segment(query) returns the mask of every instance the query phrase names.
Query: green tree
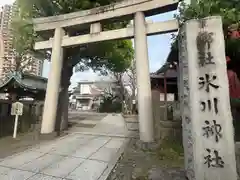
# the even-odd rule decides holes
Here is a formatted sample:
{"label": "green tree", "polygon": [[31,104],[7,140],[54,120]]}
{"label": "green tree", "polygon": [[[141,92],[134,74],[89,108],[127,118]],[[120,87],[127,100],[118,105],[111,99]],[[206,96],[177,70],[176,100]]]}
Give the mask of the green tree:
{"label": "green tree", "polygon": [[[73,47],[65,49],[64,58],[64,62],[62,71],[61,86],[61,90],[59,98],[57,117],[58,122],[56,128],[57,130],[61,129],[60,125],[62,120],[61,120],[63,116],[68,117],[67,112],[62,110],[68,108],[68,99],[67,95],[70,82],[70,78],[73,73],[73,68],[75,65],[77,70],[84,70],[90,67],[91,68],[96,71],[100,71],[101,73],[105,73],[109,71],[122,72],[126,70],[130,65],[133,58],[133,51],[131,41],[127,40],[120,40],[116,41],[101,42],[96,44],[89,44],[84,47]],[[23,13],[25,16],[20,16],[19,23],[25,22],[25,29],[23,29],[16,34],[19,38],[18,44],[23,44],[27,43],[27,49],[33,50],[33,45],[36,39],[41,38],[34,33],[32,25],[30,19],[38,17],[43,17],[63,14],[92,8],[110,4],[119,0],[54,0],[56,1],[48,0],[17,0],[18,8],[19,12]],[[122,27],[126,26],[128,22],[124,21],[125,22],[107,24],[103,26],[103,29],[113,29],[117,27]],[[80,33],[77,31],[68,32],[71,37]],[[25,40],[21,39],[22,35],[27,34]],[[66,120],[63,126],[63,127],[67,125]],[[27,33],[28,32],[32,33],[32,36]],[[63,112],[66,112],[64,116]],[[46,52],[46,56],[48,55]]]}
{"label": "green tree", "polygon": [[[181,27],[186,21],[187,21],[191,19],[198,19],[210,16],[220,15],[222,17],[223,23],[223,28],[225,37],[226,47],[226,51],[227,55],[231,56],[232,59],[236,59],[240,58],[240,39],[231,38],[228,36],[229,32],[229,30],[238,30],[239,32],[240,26],[240,1],[238,0],[200,0],[195,3],[188,5],[182,2],[179,9],[179,13],[175,16],[179,21]],[[175,43],[173,47],[173,48],[177,48],[177,43]]]}
{"label": "green tree", "polygon": [[233,24],[239,23],[240,13],[239,11],[240,7],[240,2],[237,0],[230,0],[232,1],[224,0],[200,0],[196,3],[193,3],[189,5],[185,4],[186,3],[181,3],[179,10],[179,14],[176,16],[180,23],[186,22],[187,20],[194,19],[205,18],[203,17],[218,15],[222,16],[223,22],[226,28]]}
{"label": "green tree", "polygon": [[[22,28],[16,34],[16,41],[24,46],[17,46],[23,48],[27,45],[26,49],[33,50],[33,45],[36,39],[36,38],[40,38],[34,33],[32,24],[29,20],[33,18],[49,16],[58,15],[92,8],[105,5],[119,1],[120,0],[70,0],[72,1],[64,0],[59,0],[55,1],[47,0],[17,0],[18,7],[20,18],[15,21],[16,29]],[[101,42],[87,45],[83,47],[68,48],[66,57],[75,66],[78,62],[77,70],[83,70],[86,68],[90,67],[94,70],[102,70],[107,69],[111,71],[116,71],[118,72],[123,71],[130,66],[133,55],[132,43],[128,40],[119,40],[115,41]],[[111,29],[118,28],[126,26],[128,22],[124,21],[119,23],[104,24],[103,29]],[[70,36],[74,36],[80,33],[77,31],[68,32]]]}

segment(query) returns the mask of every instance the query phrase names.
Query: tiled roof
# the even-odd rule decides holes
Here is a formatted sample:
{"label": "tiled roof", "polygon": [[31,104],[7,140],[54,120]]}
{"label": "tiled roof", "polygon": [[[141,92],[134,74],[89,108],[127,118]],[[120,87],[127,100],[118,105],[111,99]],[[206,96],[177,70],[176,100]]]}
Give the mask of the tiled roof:
{"label": "tiled roof", "polygon": [[[168,69],[165,71],[166,75],[165,74],[166,78],[177,78],[178,74],[176,70],[174,69]],[[157,72],[153,74],[150,74],[150,77],[153,78],[164,78],[164,72],[157,73]]]}
{"label": "tiled roof", "polygon": [[45,78],[38,76],[27,74],[16,73],[12,73],[1,82],[0,83],[0,91],[9,84],[14,81],[15,82],[19,85],[19,87],[25,88],[31,90],[43,90],[45,91],[47,87],[47,78]]}

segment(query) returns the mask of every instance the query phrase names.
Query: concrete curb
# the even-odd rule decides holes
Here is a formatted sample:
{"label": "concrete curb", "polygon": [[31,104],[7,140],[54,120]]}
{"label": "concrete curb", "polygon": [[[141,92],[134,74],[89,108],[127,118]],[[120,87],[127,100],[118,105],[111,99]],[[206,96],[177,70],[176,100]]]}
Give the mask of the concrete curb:
{"label": "concrete curb", "polygon": [[112,134],[105,133],[101,133],[87,132],[73,132],[70,134],[81,134],[86,135],[101,136],[115,137],[124,138],[139,138],[139,137],[135,135],[130,135],[132,134],[128,135]]}
{"label": "concrete curb", "polygon": [[108,164],[106,168],[102,174],[98,179],[99,180],[106,180],[109,176],[112,171],[117,163],[119,159],[124,152],[124,151],[129,143],[130,139],[131,138],[127,138],[123,145],[122,145],[118,151],[112,159]]}

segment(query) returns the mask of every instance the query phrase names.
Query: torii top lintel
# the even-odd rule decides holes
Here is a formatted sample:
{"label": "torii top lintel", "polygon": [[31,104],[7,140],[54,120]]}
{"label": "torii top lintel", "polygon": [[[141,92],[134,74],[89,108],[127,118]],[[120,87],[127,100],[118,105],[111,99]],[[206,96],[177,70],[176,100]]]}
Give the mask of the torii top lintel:
{"label": "torii top lintel", "polygon": [[148,16],[156,14],[168,12],[177,9],[178,4],[180,0],[126,0],[121,2],[88,10],[82,11],[66,14],[55,16],[41,18],[37,18],[33,20],[34,26],[34,30],[38,32],[48,30],[52,30],[58,27],[62,27],[62,28],[66,27],[75,26],[83,24],[88,24],[92,23],[116,18],[129,17],[129,19],[132,19],[132,15],[137,12],[142,11],[140,12],[145,12]]}

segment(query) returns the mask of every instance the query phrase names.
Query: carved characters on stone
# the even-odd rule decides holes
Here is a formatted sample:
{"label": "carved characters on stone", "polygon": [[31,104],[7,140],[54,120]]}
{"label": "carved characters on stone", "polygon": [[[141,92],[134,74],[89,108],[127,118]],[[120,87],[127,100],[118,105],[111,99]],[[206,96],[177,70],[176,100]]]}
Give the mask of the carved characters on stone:
{"label": "carved characters on stone", "polygon": [[217,141],[217,144],[222,137],[222,126],[219,124],[218,124],[216,120],[212,120],[212,121],[207,120],[205,121],[205,125],[206,126],[202,127],[203,131],[203,136],[207,138],[214,137],[216,143]]}
{"label": "carved characters on stone", "polygon": [[200,110],[203,112],[207,112],[205,111],[212,112],[212,111],[216,114],[218,114],[219,110],[218,109],[218,98],[214,97],[216,98],[205,100],[207,101],[200,101]]}
{"label": "carved characters on stone", "polygon": [[[201,20],[199,24],[201,29],[202,28],[197,37],[196,40],[198,52],[199,68],[204,68],[207,66],[215,63],[213,60],[214,58],[211,52],[211,46],[213,42],[213,37],[214,33],[212,32],[208,32],[204,30],[205,24]],[[203,133],[203,137],[204,137],[208,139],[213,138],[216,143],[218,143],[221,139],[223,137],[221,124],[218,123],[217,120],[205,120],[202,129]],[[209,92],[213,90],[217,90],[221,87],[217,84],[216,85],[217,76],[216,74],[207,72],[204,69],[204,72],[206,72],[203,76],[199,77],[198,80],[199,90],[203,90],[207,93],[211,93]],[[216,168],[224,168],[224,162],[218,151],[215,149],[206,148],[206,152],[207,154],[204,158],[205,162],[203,163],[209,168],[213,167]],[[209,112],[214,114],[212,115],[217,115],[219,111],[218,108],[218,97],[213,97],[215,98],[210,98],[205,100],[201,100],[199,104],[200,104],[200,112],[205,113]]]}
{"label": "carved characters on stone", "polygon": [[211,51],[211,45],[213,41],[213,34],[211,31],[210,33],[206,31],[200,31],[198,35],[196,40],[198,52],[199,65],[200,67],[204,67],[206,65],[211,64],[215,64],[215,62],[213,62],[213,57]]}
{"label": "carved characters on stone", "polygon": [[200,90],[204,88],[207,93],[211,92],[210,91],[210,88],[218,89],[219,87],[219,85],[217,85],[213,82],[217,79],[217,76],[215,75],[205,74],[205,76],[199,77],[199,88]]}
{"label": "carved characters on stone", "polygon": [[204,158],[205,159],[205,163],[203,164],[206,164],[208,168],[212,167],[217,168],[224,168],[224,164],[225,164],[222,158],[217,150],[212,150],[207,148],[206,150],[207,154]]}

